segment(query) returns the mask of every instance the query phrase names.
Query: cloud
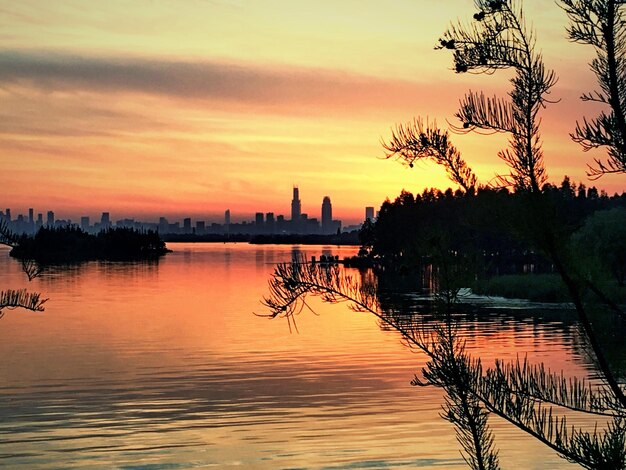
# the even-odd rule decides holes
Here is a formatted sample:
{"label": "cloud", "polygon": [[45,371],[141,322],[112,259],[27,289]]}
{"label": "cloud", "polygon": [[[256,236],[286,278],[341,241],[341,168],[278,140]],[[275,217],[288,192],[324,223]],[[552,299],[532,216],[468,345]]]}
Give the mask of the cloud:
{"label": "cloud", "polygon": [[89,57],[69,54],[0,50],[0,87],[20,86],[47,92],[89,92],[107,94],[142,94],[177,99],[234,104],[256,108],[303,113],[319,108],[398,109],[419,101],[427,91],[418,83],[394,79],[367,76],[335,70],[300,67],[206,61],[191,61],[120,57]]}

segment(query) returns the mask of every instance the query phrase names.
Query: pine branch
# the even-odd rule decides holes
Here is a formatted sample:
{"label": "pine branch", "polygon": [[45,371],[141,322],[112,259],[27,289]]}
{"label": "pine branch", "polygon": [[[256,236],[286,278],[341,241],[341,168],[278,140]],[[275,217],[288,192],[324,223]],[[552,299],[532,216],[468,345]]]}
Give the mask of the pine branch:
{"label": "pine branch", "polygon": [[[546,371],[542,365],[531,367],[526,363],[505,364],[500,362],[483,373],[480,361],[470,360],[449,319],[444,323],[437,323],[432,329],[418,328],[411,320],[398,321],[380,311],[375,284],[360,284],[353,278],[342,273],[338,267],[325,267],[301,262],[278,266],[270,283],[270,296],[263,301],[270,310],[269,317],[284,316],[288,318],[301,311],[303,299],[309,294],[317,295],[327,302],[351,302],[353,310],[370,312],[386,325],[400,332],[407,343],[425,353],[429,359],[422,373],[423,379],[416,377],[411,384],[424,386],[433,385],[443,388],[447,395],[442,416],[454,424],[466,460],[472,468],[497,468],[497,453],[493,446],[493,437],[486,424],[486,410],[496,414],[545,444],[567,459],[588,468],[623,469],[626,457],[625,431],[626,411],[619,400],[608,391],[591,389],[583,380],[571,379]],[[581,413],[612,417],[610,424],[603,430],[590,433],[567,424],[566,418],[555,411],[555,406]]]}
{"label": "pine branch", "polygon": [[42,273],[44,268],[37,261],[30,259],[21,259],[21,264],[23,272],[27,275],[29,281],[31,281]]}
{"label": "pine branch", "polygon": [[484,381],[482,390],[478,391],[478,395],[486,406],[488,410],[500,416],[554,450],[568,460],[589,469],[623,469],[626,461],[626,448],[624,424],[623,418],[617,417],[613,419],[608,427],[602,431],[595,430],[591,433],[568,426],[566,417],[557,415],[552,406],[545,407],[531,399],[518,394],[506,393],[506,387]]}
{"label": "pine branch", "polygon": [[423,119],[417,118],[403,126],[399,124],[393,132],[389,142],[381,142],[386,152],[385,158],[396,158],[412,168],[415,162],[423,159],[430,160],[444,167],[450,179],[459,185],[467,192],[474,192],[477,182],[477,178],[471,169],[462,158],[459,150],[451,143],[448,132],[440,130],[435,123],[431,126],[428,122],[424,125]]}
{"label": "pine branch", "polygon": [[465,349],[465,343],[458,340],[455,327],[448,321],[442,324],[436,324],[433,329],[433,338],[430,350],[430,359],[422,372],[425,381],[413,380],[412,385],[435,385],[445,390],[446,394],[444,401],[442,417],[455,425],[456,437],[463,450],[463,458],[472,469],[499,469],[498,455],[494,441],[494,436],[487,423],[488,413],[473,390],[482,375],[482,368],[480,360],[471,360]]}
{"label": "pine branch", "polygon": [[494,368],[487,370],[487,380],[491,383],[503,387],[502,393],[508,393],[518,395],[539,402],[547,403],[581,413],[592,414],[612,418],[617,417],[626,418],[626,411],[608,390],[594,388],[584,380],[580,380],[576,377],[566,378],[562,372],[558,374],[545,369],[543,363],[532,366],[525,359],[522,363],[518,360],[508,363],[497,360]]}
{"label": "pine branch", "polygon": [[460,103],[460,107],[456,115],[463,124],[462,128],[455,128],[460,132],[468,132],[477,128],[490,131],[499,132],[504,132],[514,134],[517,132],[517,127],[514,117],[514,112],[512,104],[496,97],[488,98],[482,93],[476,93],[470,91]]}
{"label": "pine branch", "polygon": [[17,246],[19,238],[16,234],[9,229],[6,221],[0,218],[0,243],[8,246],[13,247]]}
{"label": "pine branch", "polygon": [[607,153],[606,158],[594,158],[595,165],[590,165],[587,174],[592,179],[597,179],[605,174],[626,172],[626,23],[622,8],[626,2],[615,0],[594,1],[586,0],[560,0],[560,5],[570,18],[570,24],[567,30],[569,38],[574,42],[592,46],[597,54],[589,66],[596,76],[600,90],[582,96],[583,101],[594,101],[610,106],[610,113],[602,112],[596,118],[578,123],[572,135],[573,140],[581,145],[584,151],[603,147]]}
{"label": "pine branch", "polygon": [[9,309],[22,308],[36,312],[44,311],[43,305],[48,299],[41,299],[41,294],[37,293],[29,293],[26,289],[12,290],[6,290],[0,291],[0,314],[4,308]]}
{"label": "pine branch", "polygon": [[269,318],[285,317],[291,322],[292,317],[301,312],[307,295],[319,296],[326,302],[334,303],[348,301],[353,310],[371,313],[385,324],[400,332],[409,345],[418,349],[429,357],[429,362],[423,373],[426,384],[417,378],[412,383],[416,385],[434,385],[443,388],[447,395],[442,416],[455,425],[458,440],[464,451],[463,457],[471,468],[482,470],[499,468],[493,436],[487,425],[487,413],[469,387],[469,383],[475,383],[481,371],[480,362],[472,362],[464,351],[464,345],[458,342],[452,328],[439,326],[428,331],[409,325],[400,325],[388,316],[381,313],[376,294],[376,285],[372,283],[361,284],[341,271],[338,266],[320,266],[300,260],[294,263],[278,265],[269,284],[270,294],[262,303],[270,309]]}
{"label": "pine branch", "polygon": [[555,72],[545,69],[541,54],[536,52],[534,34],[526,26],[521,3],[511,0],[476,0],[476,5],[479,10],[474,16],[474,22],[468,25],[460,23],[450,26],[440,41],[438,48],[452,50],[456,72],[493,73],[500,69],[511,68],[516,72],[511,81],[510,101],[495,98],[486,98],[483,94],[469,93],[461,102],[457,116],[462,121],[463,129],[510,133],[509,149],[501,151],[499,155],[511,169],[511,181],[517,188],[537,192],[547,181],[540,138],[538,113],[548,102],[547,96],[556,82]]}

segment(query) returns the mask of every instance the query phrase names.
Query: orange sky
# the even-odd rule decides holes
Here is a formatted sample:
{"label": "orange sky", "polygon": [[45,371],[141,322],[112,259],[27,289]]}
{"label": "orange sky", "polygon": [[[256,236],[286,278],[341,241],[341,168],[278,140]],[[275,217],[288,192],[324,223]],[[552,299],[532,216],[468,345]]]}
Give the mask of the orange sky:
{"label": "orange sky", "polygon": [[[52,209],[61,217],[94,216],[107,209],[114,220],[127,216],[145,219],[190,216],[204,219],[230,208],[236,221],[257,211],[289,214],[292,184],[299,184],[303,211],[318,218],[323,195],[331,196],[335,216],[349,223],[362,219],[365,205],[379,206],[386,197],[394,198],[403,187],[416,193],[426,186],[448,187],[442,169],[421,165],[410,171],[396,163],[382,160],[380,141],[394,124],[421,114],[442,123],[452,119],[459,99],[469,88],[490,94],[506,92],[508,72],[489,77],[453,74],[450,54],[432,48],[451,19],[472,17],[474,3],[470,0],[306,1],[135,0],[131,2],[36,1],[0,2],[0,170],[1,204],[19,214],[34,206],[36,213]],[[578,118],[594,115],[592,106],[580,102],[577,96],[596,87],[586,65],[593,52],[565,40],[566,15],[550,0],[524,0],[527,14],[535,28],[547,65],[557,70],[560,79],[552,94],[557,102],[543,114],[546,163],[551,180],[560,181],[564,174],[589,184],[583,172],[594,155],[584,153],[568,136]],[[504,168],[495,154],[506,142],[502,136],[485,137],[472,135],[454,137],[457,145],[485,183]],[[611,192],[626,190],[624,176],[611,176],[592,183]]]}

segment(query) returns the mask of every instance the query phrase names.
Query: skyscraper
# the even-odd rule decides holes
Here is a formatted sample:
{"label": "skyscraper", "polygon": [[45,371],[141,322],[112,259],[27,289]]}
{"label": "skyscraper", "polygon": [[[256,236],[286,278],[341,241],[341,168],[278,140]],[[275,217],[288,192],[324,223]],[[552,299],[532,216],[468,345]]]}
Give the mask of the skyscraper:
{"label": "skyscraper", "polygon": [[30,233],[34,233],[35,231],[35,227],[34,210],[33,208],[29,208],[29,214],[27,231]]}
{"label": "skyscraper", "polygon": [[110,220],[110,216],[109,212],[103,212],[101,216],[101,229],[106,229],[110,228],[111,225]]}
{"label": "skyscraper", "polygon": [[195,230],[197,235],[203,235],[205,232],[205,221],[196,221]]}
{"label": "skyscraper", "polygon": [[369,206],[365,208],[365,220],[368,220],[373,221],[374,217],[374,207]]}
{"label": "skyscraper", "polygon": [[299,231],[301,216],[301,202],[299,198],[299,190],[297,186],[293,186],[293,198],[291,204],[291,219],[292,229],[295,233]]}
{"label": "skyscraper", "polygon": [[266,215],[265,229],[266,233],[270,233],[271,234],[275,233],[275,220],[274,213],[269,211]]}
{"label": "skyscraper", "polygon": [[332,233],[332,206],[330,198],[327,196],[325,196],[322,203],[321,212],[321,219],[322,233],[327,234]]}
{"label": "skyscraper", "polygon": [[49,227],[53,227],[54,226],[55,216],[53,211],[48,211],[47,214],[47,224]]}
{"label": "skyscraper", "polygon": [[264,231],[264,214],[261,212],[257,212],[255,215],[255,232],[258,233],[263,233]]}
{"label": "skyscraper", "polygon": [[230,230],[231,216],[230,210],[228,208],[225,212],[224,217],[224,233],[229,234]]}

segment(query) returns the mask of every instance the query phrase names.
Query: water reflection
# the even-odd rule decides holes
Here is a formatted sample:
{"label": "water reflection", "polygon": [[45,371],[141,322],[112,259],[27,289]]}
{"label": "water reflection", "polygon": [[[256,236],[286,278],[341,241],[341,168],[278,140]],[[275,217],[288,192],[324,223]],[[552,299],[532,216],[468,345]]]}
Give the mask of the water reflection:
{"label": "water reflection", "polygon": [[[445,391],[442,417],[454,425],[464,460],[473,469],[500,469],[498,452],[488,420],[489,415],[493,414],[507,421],[567,459],[586,468],[623,469],[626,465],[626,410],[620,385],[614,385],[612,372],[603,365],[596,367],[598,384],[592,385],[585,380],[553,372],[542,363],[531,365],[526,359],[507,362],[497,358],[491,367],[483,367],[482,355],[472,357],[466,350],[466,341],[461,334],[463,319],[460,313],[459,290],[443,270],[438,276],[432,310],[418,315],[403,311],[381,301],[376,280],[368,273],[359,280],[343,271],[337,266],[309,263],[303,258],[294,262],[277,266],[269,285],[269,295],[263,298],[270,318],[281,317],[294,324],[296,316],[308,305],[306,297],[317,296],[329,303],[348,302],[352,311],[372,314],[382,323],[400,332],[404,343],[425,355],[428,361],[411,383],[422,387],[435,386]],[[577,415],[598,420],[590,429],[580,425],[568,427],[568,418]],[[593,345],[594,357],[600,357],[595,338],[585,335],[588,344]]]}
{"label": "water reflection", "polygon": [[[47,271],[32,281],[32,290],[44,291],[51,298],[44,315],[6,315],[0,327],[0,466],[34,468],[171,466],[176,467],[316,468],[413,467],[464,468],[452,427],[439,418],[442,391],[434,388],[416,390],[408,384],[415,371],[427,365],[423,356],[412,353],[400,344],[396,330],[381,333],[374,318],[312,299],[310,306],[321,315],[303,314],[298,318],[299,334],[290,334],[285,323],[264,321],[250,316],[251,311],[260,312],[259,300],[267,290],[267,280],[274,268],[269,259],[286,263],[293,258],[292,246],[264,246],[266,265],[257,266],[257,247],[243,244],[173,245],[174,251],[156,264],[135,263],[129,264],[89,263],[72,269]],[[538,319],[529,312],[501,313],[482,310],[461,326],[469,352],[484,355],[486,361],[528,352],[529,359],[549,361],[553,368],[582,376],[591,365],[574,352],[577,326],[550,311]],[[498,420],[492,422],[502,462],[514,462],[517,468],[570,468],[568,463]],[[0,285],[18,289],[29,284],[19,264],[0,249]],[[308,258],[322,254],[324,247],[298,247]],[[357,249],[332,247],[332,255],[352,256]],[[397,302],[409,304],[420,299],[398,293]]]}

